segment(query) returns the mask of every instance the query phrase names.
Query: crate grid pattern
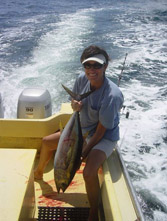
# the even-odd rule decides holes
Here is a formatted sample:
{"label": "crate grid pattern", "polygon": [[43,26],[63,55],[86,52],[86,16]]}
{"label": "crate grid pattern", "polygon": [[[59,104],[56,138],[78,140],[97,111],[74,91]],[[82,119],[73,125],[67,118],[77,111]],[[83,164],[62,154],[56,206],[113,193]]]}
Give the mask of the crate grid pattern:
{"label": "crate grid pattern", "polygon": [[38,221],[46,221],[44,220],[50,221],[48,220],[57,221],[86,221],[88,218],[89,212],[89,208],[84,208],[78,207],[80,208],[66,207],[38,207]]}

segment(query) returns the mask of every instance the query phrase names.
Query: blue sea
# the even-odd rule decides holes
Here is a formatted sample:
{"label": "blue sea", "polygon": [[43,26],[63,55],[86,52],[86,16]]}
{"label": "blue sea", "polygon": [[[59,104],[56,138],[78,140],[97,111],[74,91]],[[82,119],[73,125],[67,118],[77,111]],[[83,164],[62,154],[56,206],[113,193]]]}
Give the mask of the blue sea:
{"label": "blue sea", "polygon": [[127,120],[123,114],[121,117],[121,135],[120,148],[138,197],[146,221],[154,220],[159,221],[167,221],[167,0],[83,0],[85,1],[75,0],[0,0],[0,91],[4,108],[4,118],[16,118],[17,114],[17,106],[18,98],[23,89],[31,87],[40,87],[48,89],[51,95],[53,108],[52,113],[57,112],[60,108],[61,103],[67,101],[68,96],[61,86],[61,82],[68,87],[72,88],[74,82],[79,73],[84,72],[80,62],[80,56],[84,48],[92,44],[96,44],[106,49],[111,57],[111,61],[108,67],[106,74],[110,79],[117,83],[126,53],[128,54],[120,86],[125,98],[125,104],[131,114]]}

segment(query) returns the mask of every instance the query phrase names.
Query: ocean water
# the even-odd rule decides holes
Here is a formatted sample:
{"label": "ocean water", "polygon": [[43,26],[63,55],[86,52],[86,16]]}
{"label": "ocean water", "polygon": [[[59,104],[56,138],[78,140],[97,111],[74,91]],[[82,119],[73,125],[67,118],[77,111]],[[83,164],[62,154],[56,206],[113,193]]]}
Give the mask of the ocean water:
{"label": "ocean water", "polygon": [[67,101],[68,96],[61,86],[62,83],[71,88],[78,74],[83,71],[80,62],[80,56],[84,48],[91,44],[96,44],[105,48],[108,52],[111,58],[106,75],[116,83],[121,72],[122,66],[126,52],[128,54],[124,71],[120,86],[125,98],[125,104],[130,113],[129,120],[122,114],[121,121],[121,136],[120,147],[138,197],[143,212],[146,220],[167,221],[167,0],[100,0],[85,1],[75,0],[35,0],[37,1],[29,0],[24,1],[20,0],[0,0],[0,91],[2,98],[5,118],[16,118],[17,106],[18,98],[23,89],[30,87],[40,87],[47,88],[51,94],[53,107],[53,113],[59,110],[61,103]]}

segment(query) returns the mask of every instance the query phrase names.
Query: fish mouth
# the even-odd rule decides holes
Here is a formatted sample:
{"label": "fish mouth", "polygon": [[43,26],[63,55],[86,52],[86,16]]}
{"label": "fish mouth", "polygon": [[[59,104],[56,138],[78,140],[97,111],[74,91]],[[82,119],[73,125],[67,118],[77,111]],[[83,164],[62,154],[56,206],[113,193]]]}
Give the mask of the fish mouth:
{"label": "fish mouth", "polygon": [[61,188],[63,192],[64,193],[68,186],[67,184],[63,183],[61,184]]}
{"label": "fish mouth", "polygon": [[60,190],[64,191],[62,192],[64,193],[68,186],[68,184],[64,183],[56,183],[57,192],[60,193]]}

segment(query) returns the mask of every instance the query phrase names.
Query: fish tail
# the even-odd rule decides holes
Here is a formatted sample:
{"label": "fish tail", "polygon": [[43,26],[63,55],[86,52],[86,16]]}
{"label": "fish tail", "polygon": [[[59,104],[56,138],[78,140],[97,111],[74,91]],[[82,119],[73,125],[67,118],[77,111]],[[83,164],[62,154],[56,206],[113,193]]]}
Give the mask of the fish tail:
{"label": "fish tail", "polygon": [[72,98],[76,99],[78,95],[77,94],[73,92],[68,88],[62,84],[62,86],[66,91]]}
{"label": "fish tail", "polygon": [[73,92],[65,86],[62,84],[62,86],[70,96],[74,99],[78,101],[80,101],[85,98],[89,96],[94,90],[92,90],[86,93],[80,95]]}

